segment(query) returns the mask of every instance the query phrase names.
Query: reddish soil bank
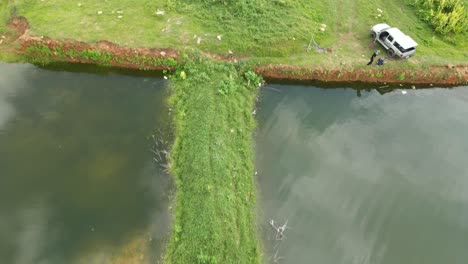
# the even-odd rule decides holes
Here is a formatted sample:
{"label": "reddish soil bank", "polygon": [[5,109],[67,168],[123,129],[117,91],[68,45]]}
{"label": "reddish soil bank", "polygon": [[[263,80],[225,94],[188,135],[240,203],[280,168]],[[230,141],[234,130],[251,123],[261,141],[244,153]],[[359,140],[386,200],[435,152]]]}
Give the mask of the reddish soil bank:
{"label": "reddish soil bank", "polygon": [[[123,47],[108,41],[103,40],[94,44],[70,40],[55,40],[47,37],[31,36],[28,29],[29,28],[27,20],[21,17],[15,17],[9,25],[12,30],[14,36],[10,37],[11,40],[20,44],[16,52],[27,56],[28,48],[36,46],[46,47],[52,51],[59,49],[65,53],[68,51],[73,51],[73,53],[78,54],[83,51],[96,51],[112,55],[113,60],[109,63],[111,66],[131,69],[141,69],[156,70],[171,69],[173,66],[163,64],[157,65],[148,59],[159,59],[163,61],[170,58],[177,60],[179,56],[177,51],[169,48],[165,49],[155,48],[137,48]],[[48,56],[54,60],[77,63],[88,63],[92,64],[100,62],[78,56],[62,56],[55,51],[52,55]]]}
{"label": "reddish soil bank", "polygon": [[[297,66],[276,64],[274,65],[261,65],[256,67],[256,72],[268,80],[281,81],[312,81],[335,82],[354,82],[400,84],[439,85],[446,86],[468,84],[468,65],[458,65],[432,66],[426,69],[411,69],[377,68],[378,67],[351,69],[347,68],[337,69],[328,69],[311,66]],[[104,40],[94,44],[69,40],[56,40],[45,37],[31,36],[29,32],[27,19],[20,17],[15,17],[9,25],[13,33],[7,38],[11,42],[15,42],[20,44],[16,52],[25,55],[28,48],[37,45],[47,46],[51,51],[59,48],[64,51],[73,51],[77,53],[86,50],[104,52],[112,55],[115,59],[110,64],[116,67],[135,69],[146,69],[153,70],[172,69],[167,64],[156,65],[148,63],[137,63],[130,58],[143,57],[163,60],[170,58],[177,60],[179,56],[178,50],[172,49],[146,48],[137,48],[123,47],[108,41]],[[93,64],[97,61],[68,56],[60,56],[54,52],[50,57],[58,61],[86,63]],[[242,58],[227,58],[211,55],[211,59],[229,61]]]}
{"label": "reddish soil bank", "polygon": [[434,85],[441,85],[443,86],[468,84],[468,66],[455,66],[451,65],[443,66],[432,66],[427,69],[390,69],[383,67],[379,68],[375,67],[371,68],[347,69],[326,69],[309,66],[271,65],[264,65],[256,68],[257,73],[262,75],[266,80],[281,81],[301,81],[346,82],[353,82],[397,84]]}

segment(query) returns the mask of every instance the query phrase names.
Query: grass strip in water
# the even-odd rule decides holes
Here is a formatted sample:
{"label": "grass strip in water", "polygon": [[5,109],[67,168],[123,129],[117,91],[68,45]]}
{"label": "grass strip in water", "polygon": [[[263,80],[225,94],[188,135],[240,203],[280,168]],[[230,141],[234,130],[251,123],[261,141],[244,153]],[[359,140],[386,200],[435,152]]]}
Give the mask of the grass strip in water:
{"label": "grass strip in water", "polygon": [[253,143],[252,134],[256,123],[252,114],[260,78],[251,71],[244,71],[233,63],[214,62],[197,58],[187,62],[183,68],[174,74],[172,78],[170,104],[175,115],[175,141],[171,153],[171,170],[176,182],[175,216],[171,238],[167,247],[165,259],[166,263],[261,263],[261,247],[257,238],[256,217],[256,197],[255,193]]}

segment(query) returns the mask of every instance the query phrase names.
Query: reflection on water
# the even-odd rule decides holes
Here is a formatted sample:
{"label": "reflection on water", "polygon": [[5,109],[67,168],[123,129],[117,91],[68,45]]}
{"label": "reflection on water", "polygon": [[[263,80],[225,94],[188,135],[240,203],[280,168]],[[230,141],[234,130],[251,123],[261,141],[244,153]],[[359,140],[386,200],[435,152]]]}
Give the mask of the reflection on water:
{"label": "reflection on water", "polygon": [[258,112],[259,126],[257,136],[257,165],[265,223],[271,218],[278,222],[287,221],[291,228],[285,231],[286,239],[276,248],[278,241],[274,241],[274,231],[264,224],[266,259],[278,252],[278,256],[284,257],[281,263],[319,263],[324,264],[383,263],[387,264],[442,263],[466,263],[468,256],[468,169],[466,165],[468,158],[468,88],[419,90],[403,93],[399,90],[383,95],[374,92],[363,92],[361,97],[356,97],[356,92],[350,89],[323,89],[308,87],[275,85],[263,90]]}
{"label": "reflection on water", "polygon": [[159,165],[154,163],[150,150],[152,142],[149,137],[167,122],[167,113],[164,106],[164,80],[157,78],[140,78],[118,75],[101,75],[45,71],[29,65],[0,64],[0,263],[133,263],[156,262],[159,250],[167,232],[168,221],[167,208],[169,177],[160,172]]}

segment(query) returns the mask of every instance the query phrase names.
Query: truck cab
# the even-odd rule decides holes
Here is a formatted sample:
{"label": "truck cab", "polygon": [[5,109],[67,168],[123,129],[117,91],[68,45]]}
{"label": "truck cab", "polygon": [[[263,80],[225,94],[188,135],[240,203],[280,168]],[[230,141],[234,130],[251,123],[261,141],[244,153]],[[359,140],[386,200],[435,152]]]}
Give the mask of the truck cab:
{"label": "truck cab", "polygon": [[397,56],[398,57],[407,59],[415,54],[416,50],[417,43],[410,37],[406,35],[397,28],[391,27],[388,25],[383,23],[375,25],[371,28],[371,39],[380,43],[387,51],[388,56],[391,57]]}

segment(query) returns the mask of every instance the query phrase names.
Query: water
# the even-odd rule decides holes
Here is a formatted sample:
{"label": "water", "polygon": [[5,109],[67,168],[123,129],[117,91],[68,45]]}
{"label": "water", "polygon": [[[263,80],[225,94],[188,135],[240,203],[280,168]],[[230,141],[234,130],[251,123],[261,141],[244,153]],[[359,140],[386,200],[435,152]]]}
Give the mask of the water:
{"label": "water", "polygon": [[[72,73],[42,70],[30,65],[0,64],[0,263],[24,264],[75,263],[155,263],[168,230],[168,202],[169,178],[153,160],[151,135],[166,126],[168,114],[164,102],[164,79],[148,77],[144,78],[112,74]],[[160,131],[155,137],[166,137]]]}
{"label": "water", "polygon": [[[406,95],[400,90],[381,95],[375,91],[362,93],[360,98],[353,89],[323,89],[311,87],[272,85],[262,90],[258,113],[257,152],[257,166],[261,200],[263,233],[265,238],[266,263],[274,263],[275,257],[282,263],[352,264],[356,263],[401,264],[414,264],[467,263],[468,257],[468,87],[453,89],[407,90]],[[274,231],[268,224],[268,219],[274,219],[279,225],[288,220],[289,229],[284,232],[286,238],[280,242],[275,240]]]}

